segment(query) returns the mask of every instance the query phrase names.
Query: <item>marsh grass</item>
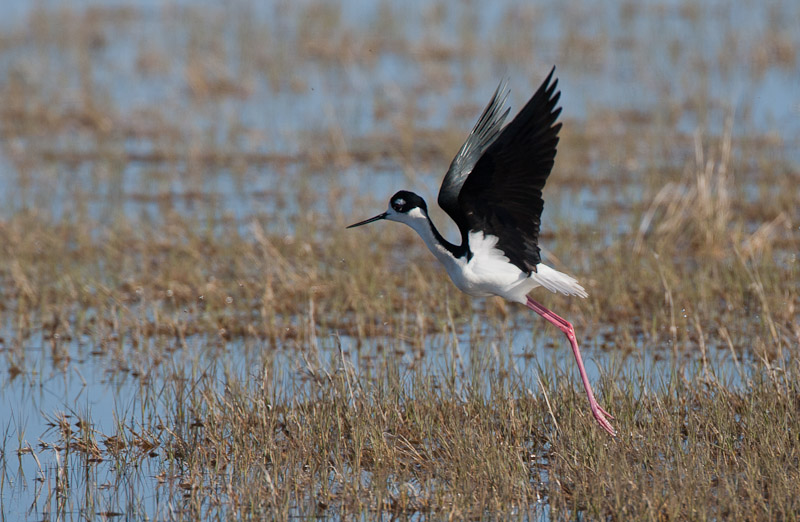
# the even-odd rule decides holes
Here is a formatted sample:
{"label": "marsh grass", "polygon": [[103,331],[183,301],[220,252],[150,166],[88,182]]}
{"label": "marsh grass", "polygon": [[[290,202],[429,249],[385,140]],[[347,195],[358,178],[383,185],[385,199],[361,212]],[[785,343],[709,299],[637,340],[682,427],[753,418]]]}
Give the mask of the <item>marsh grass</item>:
{"label": "marsh grass", "polygon": [[303,384],[290,391],[280,385],[269,366],[242,381],[235,373],[224,378],[175,376],[161,393],[161,416],[145,429],[122,421],[116,433],[105,436],[101,447],[85,429],[88,423],[79,420],[76,433],[65,418],[53,423],[63,439],[52,450],[68,449],[91,470],[98,455],[113,462],[123,475],[154,457],[162,460],[163,471],[148,480],[163,483],[167,494],[181,499],[178,515],[189,518],[212,515],[322,516],[382,513],[401,517],[417,513],[472,518],[488,512],[524,516],[549,516],[554,518],[631,516],[662,519],[687,518],[791,518],[798,509],[795,486],[798,475],[796,362],[779,373],[755,373],[747,386],[730,386],[729,377],[701,367],[649,386],[643,373],[628,374],[625,381],[603,379],[599,388],[615,415],[620,437],[613,441],[595,428],[573,380],[554,367],[539,366],[539,389],[508,361],[486,361],[467,376],[449,376],[446,370],[404,371],[389,358],[369,378],[356,372],[343,357],[324,367],[307,362],[301,371]]}
{"label": "marsh grass", "polygon": [[[426,125],[433,111],[421,95],[444,99],[453,83],[471,86],[497,63],[536,62],[532,48],[600,75],[613,49],[634,53],[636,78],[651,78],[637,47],[600,29],[553,39],[527,30],[556,15],[565,28],[589,25],[597,13],[588,4],[561,12],[507,7],[498,19],[509,28],[484,48],[469,27],[481,15],[471,3],[455,9],[439,3],[421,14],[425,29],[413,38],[413,24],[385,2],[367,26],[349,20],[335,3],[275,7],[287,24],[271,23],[245,4],[229,11],[175,7],[153,14],[132,9],[33,10],[28,21],[36,37],[10,30],[1,51],[10,53],[1,99],[3,212],[0,222],[0,350],[3,391],[24,400],[1,425],[0,490],[3,516],[174,518],[416,518],[797,519],[800,511],[795,493],[800,473],[798,366],[800,285],[797,185],[800,181],[786,138],[758,130],[747,114],[732,116],[709,92],[669,95],[650,112],[590,108],[582,119],[566,118],[556,170],[547,188],[547,227],[542,231],[548,262],[578,276],[592,297],[584,302],[546,294],[538,296],[575,324],[586,352],[608,360],[594,386],[621,435],[612,440],[594,425],[579,387],[562,336],[522,309],[494,299],[473,301],[458,293],[412,232],[389,225],[346,231],[343,226],[380,211],[397,183],[434,187],[480,106],[458,101],[446,126]],[[724,48],[750,52],[753,68],[792,69],[791,33],[781,29],[774,36],[731,42]],[[36,397],[56,381],[76,382],[116,397],[110,410],[92,410],[90,397],[47,404]],[[317,103],[311,90],[341,88],[341,106],[371,107],[374,126],[354,133],[337,102]],[[709,78],[709,57],[687,64],[687,48],[665,45],[682,74]],[[407,86],[378,72],[387,55],[420,83]],[[128,104],[125,74],[146,77],[144,105]],[[267,90],[270,125],[260,128],[247,104]],[[115,45],[130,42],[131,71],[114,77]],[[676,15],[694,25],[712,14],[691,3]],[[145,39],[132,31],[161,23],[173,38]],[[625,5],[619,17],[649,21],[653,10]],[[35,406],[42,433],[28,431],[22,414]],[[157,82],[175,86],[180,99],[158,97]],[[287,99],[298,106],[297,119],[280,112]],[[687,118],[699,124],[688,133],[677,129]],[[351,78],[335,71],[361,67]],[[382,87],[373,91],[365,71]]]}

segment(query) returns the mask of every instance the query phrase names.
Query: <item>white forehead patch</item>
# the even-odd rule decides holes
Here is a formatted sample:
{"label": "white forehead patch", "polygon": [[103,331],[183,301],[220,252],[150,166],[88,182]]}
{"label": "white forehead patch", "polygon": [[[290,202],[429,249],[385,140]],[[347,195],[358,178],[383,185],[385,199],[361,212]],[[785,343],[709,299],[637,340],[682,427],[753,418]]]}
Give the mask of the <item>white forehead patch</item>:
{"label": "white forehead patch", "polygon": [[407,213],[407,215],[413,218],[420,219],[420,218],[424,219],[425,215],[419,207],[414,207],[411,211]]}

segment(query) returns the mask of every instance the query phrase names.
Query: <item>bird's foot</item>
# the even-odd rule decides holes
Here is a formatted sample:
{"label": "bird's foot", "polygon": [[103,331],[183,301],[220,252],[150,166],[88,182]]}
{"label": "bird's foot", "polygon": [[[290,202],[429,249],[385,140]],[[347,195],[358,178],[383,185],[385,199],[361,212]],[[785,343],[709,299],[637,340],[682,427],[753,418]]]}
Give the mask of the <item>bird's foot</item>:
{"label": "bird's foot", "polygon": [[597,407],[602,414],[606,417],[612,420],[616,418],[615,417],[602,408],[603,407],[596,403]]}
{"label": "bird's foot", "polygon": [[592,413],[595,419],[605,431],[609,433],[612,437],[616,437],[616,432],[606,417],[613,419],[613,417],[609,414],[595,401],[591,401],[590,405]]}

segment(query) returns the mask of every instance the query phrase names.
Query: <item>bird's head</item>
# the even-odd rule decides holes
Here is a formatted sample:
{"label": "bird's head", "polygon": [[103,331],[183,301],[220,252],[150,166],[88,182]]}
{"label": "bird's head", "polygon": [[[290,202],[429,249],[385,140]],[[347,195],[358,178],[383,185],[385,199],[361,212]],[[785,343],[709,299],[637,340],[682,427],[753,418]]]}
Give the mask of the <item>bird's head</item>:
{"label": "bird's head", "polygon": [[387,211],[371,218],[346,227],[352,228],[383,219],[404,223],[410,226],[414,227],[417,222],[427,219],[427,205],[423,198],[413,192],[405,191],[399,191],[390,199]]}

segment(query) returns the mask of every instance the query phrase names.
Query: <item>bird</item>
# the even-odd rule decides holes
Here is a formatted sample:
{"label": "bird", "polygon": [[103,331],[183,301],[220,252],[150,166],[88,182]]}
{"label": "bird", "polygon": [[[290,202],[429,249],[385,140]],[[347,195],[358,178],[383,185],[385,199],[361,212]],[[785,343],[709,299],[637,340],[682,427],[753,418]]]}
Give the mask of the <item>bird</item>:
{"label": "bird", "polygon": [[462,244],[451,243],[440,234],[430,218],[425,200],[413,191],[401,190],[393,195],[385,212],[347,227],[351,229],[384,219],[406,224],[419,234],[436,259],[441,262],[456,287],[472,297],[498,296],[508,301],[523,304],[562,331],[569,340],[594,419],[612,437],[617,434],[608,419],[614,419],[595,399],[583,362],[573,325],[528,295],[534,288],[541,287],[556,293],[585,298],[589,295],[576,279],[543,263],[539,243],[541,217],[544,205],[542,191],[553,167],[562,124],[557,121],[562,109],[558,105],[560,94],[554,66],[547,77],[520,111],[507,125],[503,125],[510,112],[505,106],[509,93],[506,80],[502,81],[450,165],[438,193],[438,204],[458,226]]}

